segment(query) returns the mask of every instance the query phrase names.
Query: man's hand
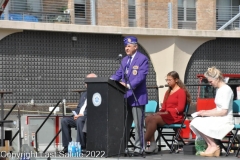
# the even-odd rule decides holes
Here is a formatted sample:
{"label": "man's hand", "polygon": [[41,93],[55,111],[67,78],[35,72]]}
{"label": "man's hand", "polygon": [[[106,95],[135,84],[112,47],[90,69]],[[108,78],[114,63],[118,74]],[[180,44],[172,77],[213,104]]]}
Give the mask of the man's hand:
{"label": "man's hand", "polygon": [[83,116],[83,114],[79,114],[75,116],[74,115],[74,119],[75,121],[78,117]]}
{"label": "man's hand", "polygon": [[125,87],[128,88],[126,83],[122,82],[119,83],[121,84]]}

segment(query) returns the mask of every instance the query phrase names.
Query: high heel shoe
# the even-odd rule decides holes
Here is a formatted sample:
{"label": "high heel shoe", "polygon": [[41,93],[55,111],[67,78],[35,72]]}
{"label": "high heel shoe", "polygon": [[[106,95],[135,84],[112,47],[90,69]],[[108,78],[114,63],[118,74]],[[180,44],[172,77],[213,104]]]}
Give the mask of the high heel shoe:
{"label": "high heel shoe", "polygon": [[220,148],[219,148],[212,154],[216,157],[219,157],[220,155]]}
{"label": "high heel shoe", "polygon": [[211,157],[219,157],[220,155],[220,149],[218,145],[217,149],[218,150],[216,150],[212,153],[210,153],[200,152],[200,156]]}
{"label": "high heel shoe", "polygon": [[146,146],[145,153],[157,153],[158,152],[158,148],[156,142],[154,141],[152,142],[148,141]]}
{"label": "high heel shoe", "polygon": [[205,152],[200,152],[199,155],[201,156],[205,156]]}

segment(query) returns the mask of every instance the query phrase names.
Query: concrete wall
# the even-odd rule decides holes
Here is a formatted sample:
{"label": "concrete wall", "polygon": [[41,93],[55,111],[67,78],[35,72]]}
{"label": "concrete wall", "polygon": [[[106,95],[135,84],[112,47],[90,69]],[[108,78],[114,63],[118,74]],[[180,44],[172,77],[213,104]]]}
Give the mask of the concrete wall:
{"label": "concrete wall", "polygon": [[7,36],[11,35],[11,34],[19,32],[23,32],[23,30],[17,29],[0,29],[0,40],[1,40]]}
{"label": "concrete wall", "polygon": [[[170,36],[172,37],[158,36],[155,37],[151,36],[138,36],[139,42],[149,54],[150,57],[156,73],[156,77],[157,85],[165,85],[166,83],[165,81],[167,73],[173,70],[177,71],[179,74],[181,79],[184,81],[185,73],[188,62],[195,50],[201,45],[201,44],[215,38],[196,38],[192,37],[190,38],[182,37]],[[164,89],[159,89],[159,100],[162,101],[164,94],[167,89],[168,88],[162,88]]]}
{"label": "concrete wall", "polygon": [[[166,74],[171,70],[175,70],[179,72],[181,78],[183,79],[185,73],[186,67],[191,56],[198,47],[205,42],[218,37],[233,37],[237,38],[240,37],[240,32],[236,31],[207,31],[181,30],[159,29],[139,28],[117,27],[87,26],[68,24],[70,25],[63,24],[35,23],[27,22],[5,21],[0,21],[0,34],[1,38],[16,32],[20,32],[26,30],[38,30],[42,31],[63,32],[67,32],[72,33],[76,32],[81,33],[112,34],[129,35],[133,35],[137,36],[142,47],[147,51],[150,56],[152,62],[156,72],[157,78],[156,80],[158,85],[166,84],[165,79]],[[164,89],[160,89],[160,100],[162,100],[162,96],[164,93]]]}

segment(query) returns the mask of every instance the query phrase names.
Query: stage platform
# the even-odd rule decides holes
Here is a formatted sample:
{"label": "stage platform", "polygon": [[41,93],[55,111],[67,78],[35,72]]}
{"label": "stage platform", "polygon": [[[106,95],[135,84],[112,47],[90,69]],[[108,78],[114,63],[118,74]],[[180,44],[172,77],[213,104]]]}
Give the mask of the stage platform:
{"label": "stage platform", "polygon": [[[30,159],[32,160],[72,160],[77,160],[81,159],[82,160],[99,159],[116,160],[120,159],[127,160],[142,160],[140,159],[147,160],[211,160],[217,157],[204,157],[193,155],[184,155],[182,151],[181,151],[178,153],[174,153],[170,154],[168,150],[166,150],[164,151],[159,152],[156,154],[146,154],[145,157],[124,157],[123,155],[118,157],[119,156],[111,157],[86,157],[86,155],[84,155],[80,158],[81,157],[57,157],[60,155],[50,157],[50,158],[45,157],[39,158],[41,157],[36,157]],[[217,158],[222,159],[235,160],[239,158],[237,157],[235,157],[235,153],[231,153],[227,158],[223,152],[223,155]],[[10,160],[20,160],[18,159],[14,158],[10,158]]]}

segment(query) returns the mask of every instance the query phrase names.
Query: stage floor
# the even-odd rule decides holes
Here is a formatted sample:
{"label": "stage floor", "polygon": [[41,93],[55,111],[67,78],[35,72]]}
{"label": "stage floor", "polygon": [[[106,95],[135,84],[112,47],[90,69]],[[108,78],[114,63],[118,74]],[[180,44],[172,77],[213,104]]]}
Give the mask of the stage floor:
{"label": "stage floor", "polygon": [[[44,157],[46,158],[42,157],[43,158],[37,157],[31,158],[31,160],[44,160],[42,159],[49,160],[75,160],[80,159],[84,160],[95,159],[101,159],[116,160],[120,159],[127,160],[135,160],[135,159],[139,160],[143,159],[144,160],[194,160],[211,160],[215,158],[216,157],[204,157],[193,155],[184,155],[182,151],[181,151],[178,153],[174,153],[170,154],[168,150],[163,151],[159,152],[156,154],[146,154],[145,158],[143,157],[126,157],[122,156],[116,157],[95,157],[88,157],[84,156],[80,158],[78,157],[57,157],[54,156],[50,158]],[[235,160],[239,158],[237,157],[235,157],[235,153],[230,153],[230,155],[226,157],[224,153],[223,154],[223,155],[217,158],[222,159]],[[17,160],[15,159],[9,158],[11,159],[9,160]]]}
{"label": "stage floor", "polygon": [[[125,156],[116,157],[98,158],[88,157],[84,157],[80,159],[86,159],[86,160],[91,159],[102,159],[113,160],[122,159],[127,160],[136,159],[141,160],[139,159],[148,160],[211,160],[215,158],[216,157],[204,157],[192,155],[184,155],[183,152],[170,154],[169,151],[163,151],[156,154],[146,154],[145,157],[123,157]],[[230,155],[226,157],[224,153],[222,156],[221,156],[217,158],[222,159],[235,160],[239,158],[234,156],[236,155],[233,153],[230,154]],[[52,157],[51,160],[65,159],[67,158],[56,158]],[[72,159],[78,159],[80,158],[68,158],[69,160]]]}

